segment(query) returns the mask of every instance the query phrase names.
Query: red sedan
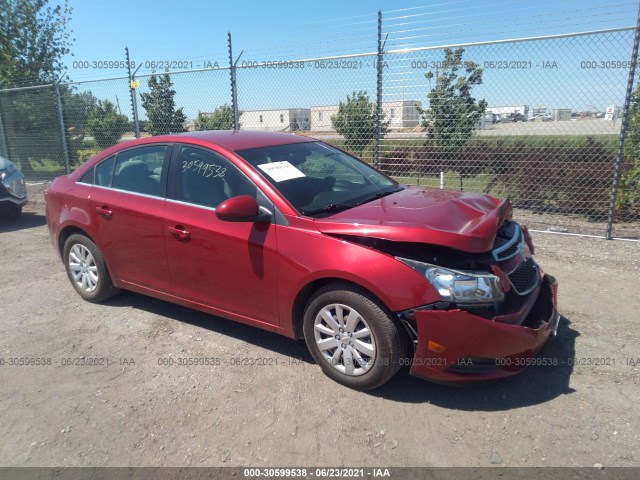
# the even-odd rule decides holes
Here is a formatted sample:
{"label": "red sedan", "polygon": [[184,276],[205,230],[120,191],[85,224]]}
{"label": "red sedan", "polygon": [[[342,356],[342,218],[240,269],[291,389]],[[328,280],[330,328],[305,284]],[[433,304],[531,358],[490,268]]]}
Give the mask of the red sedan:
{"label": "red sedan", "polygon": [[292,134],[241,131],[188,133],[135,140],[109,148],[68,175],[56,179],[46,193],[46,216],[52,243],[61,256],[73,288],[86,300],[99,303],[124,288],[295,338],[304,338],[313,357],[331,379],[355,389],[373,389],[385,383],[405,364],[413,375],[441,382],[465,382],[500,378],[518,373],[557,330],[556,280],[542,271],[533,258],[533,246],[526,228],[512,221],[510,204],[485,195],[405,187],[345,152],[311,138]]}

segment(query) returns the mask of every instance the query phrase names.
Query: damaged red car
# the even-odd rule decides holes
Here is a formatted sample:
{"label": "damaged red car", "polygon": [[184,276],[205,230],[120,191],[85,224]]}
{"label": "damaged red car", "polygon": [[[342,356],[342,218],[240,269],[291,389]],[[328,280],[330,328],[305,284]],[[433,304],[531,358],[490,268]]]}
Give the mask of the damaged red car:
{"label": "damaged red car", "polygon": [[559,318],[556,306],[557,282],[537,265],[528,229],[513,221],[509,202],[478,194],[404,186],[342,150],[308,137],[282,133],[240,131],[187,133],[134,140],[107,149],[69,175],[56,178],[46,193],[46,214],[51,240],[62,260],[73,288],[86,300],[100,303],[124,288],[298,339],[303,337],[314,358],[327,376],[348,387],[364,390],[382,386],[405,364],[413,375],[438,382],[470,382],[500,378],[518,373],[557,330]]}

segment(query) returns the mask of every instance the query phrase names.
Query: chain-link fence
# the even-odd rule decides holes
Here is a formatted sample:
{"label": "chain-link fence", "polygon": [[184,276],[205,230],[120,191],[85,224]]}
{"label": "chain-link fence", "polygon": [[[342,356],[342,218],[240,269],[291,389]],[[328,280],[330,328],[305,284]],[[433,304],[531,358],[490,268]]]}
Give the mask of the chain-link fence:
{"label": "chain-link fence", "polygon": [[[625,99],[634,34],[633,29],[544,39],[474,44],[449,48],[430,48],[386,54],[385,85],[397,82],[398,88],[384,90],[383,103],[394,127],[382,142],[381,168],[404,182],[482,192],[498,196],[509,196],[514,206],[522,210],[532,228],[564,232],[602,235],[606,232],[622,121],[621,112]],[[639,226],[630,222],[640,220],[639,211],[625,211],[636,199],[624,206],[620,197],[616,235],[624,231],[633,236],[640,233]],[[425,112],[420,118],[415,111]],[[625,52],[626,61],[619,52]]]}
{"label": "chain-link fence", "polygon": [[56,92],[52,85],[47,86],[0,91],[0,121],[2,128],[0,146],[1,154],[17,163],[25,175],[27,179],[34,180],[46,179],[64,172],[64,160],[62,150],[61,130],[58,121]]}
{"label": "chain-link fence", "polygon": [[[49,179],[72,169],[102,149],[116,133],[111,143],[161,132],[215,128],[297,132],[322,139],[354,153],[405,184],[479,192],[510,198],[518,213],[534,230],[640,239],[640,159],[628,152],[640,152],[640,146],[629,148],[637,133],[624,153],[618,148],[625,128],[623,112],[634,104],[627,93],[637,54],[637,28],[623,28],[544,37],[435,46],[385,49],[384,24],[379,16],[376,31],[367,33],[372,49],[358,54],[294,60],[254,60],[246,53],[221,67],[218,62],[211,68],[24,88],[0,90],[0,153],[17,163],[29,180]],[[163,82],[176,93],[169,98],[154,98],[154,86]],[[112,119],[111,123],[94,118],[97,100],[104,118]],[[160,111],[179,110],[173,118],[156,114]]]}

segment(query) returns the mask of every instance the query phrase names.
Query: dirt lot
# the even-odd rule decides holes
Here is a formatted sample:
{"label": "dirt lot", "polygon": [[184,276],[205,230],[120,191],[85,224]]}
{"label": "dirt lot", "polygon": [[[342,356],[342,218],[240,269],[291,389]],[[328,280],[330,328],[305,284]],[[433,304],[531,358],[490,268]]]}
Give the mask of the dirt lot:
{"label": "dirt lot", "polygon": [[[405,370],[385,387],[372,393],[358,393],[335,384],[321,373],[302,343],[132,293],[125,293],[99,306],[82,301],[69,284],[60,261],[50,245],[41,203],[31,206],[19,221],[0,223],[0,360],[0,465],[9,466],[439,466],[640,466],[640,383],[639,314],[640,243],[539,234],[535,238],[540,263],[559,279],[562,320],[558,336],[543,355],[559,365],[532,367],[516,378],[487,385],[462,388],[441,387],[410,377]],[[219,366],[165,366],[167,359],[189,358],[220,358]],[[278,365],[236,365],[236,359],[265,359]],[[10,359],[41,359],[46,365],[9,365]],[[97,358],[99,365],[84,365]]]}

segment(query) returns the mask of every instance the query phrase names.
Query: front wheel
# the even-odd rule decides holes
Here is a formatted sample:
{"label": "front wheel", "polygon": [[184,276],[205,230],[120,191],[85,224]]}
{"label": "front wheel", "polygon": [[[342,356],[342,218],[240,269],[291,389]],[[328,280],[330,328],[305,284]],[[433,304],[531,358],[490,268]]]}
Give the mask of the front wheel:
{"label": "front wheel", "polygon": [[312,355],[327,376],[348,387],[360,390],[369,390],[381,386],[394,376],[400,367],[400,360],[406,352],[406,343],[405,334],[380,302],[367,292],[349,284],[333,284],[319,290],[310,300],[305,311],[303,328],[305,340]]}
{"label": "front wheel", "polygon": [[100,302],[109,298],[120,291],[114,287],[100,251],[93,241],[81,234],[73,234],[66,240],[63,250],[63,259],[68,276],[73,286],[83,299],[92,302]]}

